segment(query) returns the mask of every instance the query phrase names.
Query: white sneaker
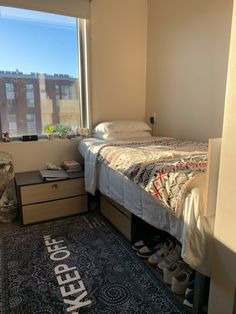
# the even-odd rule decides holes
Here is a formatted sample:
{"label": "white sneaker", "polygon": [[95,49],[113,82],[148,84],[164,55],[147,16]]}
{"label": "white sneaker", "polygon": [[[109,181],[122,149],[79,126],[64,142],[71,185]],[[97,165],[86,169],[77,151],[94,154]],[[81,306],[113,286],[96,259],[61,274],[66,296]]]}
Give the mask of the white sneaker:
{"label": "white sneaker", "polygon": [[183,261],[178,261],[171,264],[166,268],[164,268],[163,272],[164,278],[163,278],[165,283],[171,285],[172,283],[172,278],[182,271],[186,265]]}
{"label": "white sneaker", "polygon": [[133,250],[137,251],[143,247],[144,245],[145,247],[145,244],[143,240],[138,240],[140,241],[135,242],[133,246],[132,247]]}
{"label": "white sneaker", "polygon": [[189,307],[189,308],[193,308],[194,292],[193,290],[189,292],[185,297],[183,304]]}
{"label": "white sneaker", "polygon": [[195,284],[195,280],[194,279],[190,281],[186,290],[185,295],[185,296],[190,292],[194,290]]}
{"label": "white sneaker", "polygon": [[190,271],[182,270],[181,272],[172,278],[172,282],[171,289],[175,294],[181,295],[185,294],[185,292],[187,288],[190,278],[191,274]]}
{"label": "white sneaker", "polygon": [[168,252],[168,254],[164,256],[162,260],[158,263],[157,268],[158,266],[158,270],[162,271],[166,268],[171,264],[180,260],[181,256],[181,247],[178,245],[176,245],[176,247]]}
{"label": "white sneaker", "polygon": [[160,249],[163,245],[163,243],[160,243],[156,244],[154,248],[150,247],[151,246],[146,245],[142,247],[136,252],[137,256],[142,257],[140,258],[148,259],[156,250]]}
{"label": "white sneaker", "polygon": [[171,240],[167,239],[162,247],[149,257],[148,260],[149,265],[153,267],[156,267],[158,263],[162,260],[164,256],[166,256],[169,252],[171,250],[174,248],[174,244]]}

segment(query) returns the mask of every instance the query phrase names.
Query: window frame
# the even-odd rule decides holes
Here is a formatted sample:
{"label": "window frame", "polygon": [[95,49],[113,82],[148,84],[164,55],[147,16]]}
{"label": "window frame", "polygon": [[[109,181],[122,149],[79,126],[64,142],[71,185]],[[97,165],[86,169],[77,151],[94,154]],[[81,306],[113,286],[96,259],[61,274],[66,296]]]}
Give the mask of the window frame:
{"label": "window frame", "polygon": [[[91,121],[89,101],[89,77],[88,73],[89,63],[88,65],[89,55],[88,39],[89,33],[89,23],[88,19],[79,18],[75,17],[77,24],[77,46],[78,68],[78,82],[79,80],[78,89],[79,102],[78,106],[80,106],[80,121],[81,123],[80,128],[85,128],[90,129]],[[18,136],[11,136],[12,141],[21,141],[23,134]],[[34,84],[28,83],[31,85],[33,85],[33,89],[34,97],[32,98],[34,101],[34,106],[30,106],[29,107],[27,103],[28,108],[35,108],[36,104],[35,103],[35,97]],[[44,134],[37,134],[39,139],[44,139],[48,136]],[[14,83],[9,83],[13,85],[14,100],[16,99]],[[1,115],[0,117],[0,129],[1,135],[3,130],[2,131]],[[69,87],[69,99],[71,99],[71,94],[72,94],[70,86]],[[1,137],[0,141],[3,141],[3,138]],[[28,101],[27,95],[25,100]],[[61,89],[60,94],[61,96]],[[6,94],[7,97],[7,91]],[[27,124],[27,118],[26,121]]]}

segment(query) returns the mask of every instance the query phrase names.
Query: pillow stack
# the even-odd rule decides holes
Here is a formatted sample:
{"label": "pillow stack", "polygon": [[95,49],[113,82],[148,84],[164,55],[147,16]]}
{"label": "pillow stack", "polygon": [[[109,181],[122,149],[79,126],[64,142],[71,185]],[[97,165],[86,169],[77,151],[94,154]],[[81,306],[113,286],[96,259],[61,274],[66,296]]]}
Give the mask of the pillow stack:
{"label": "pillow stack", "polygon": [[103,122],[97,125],[92,131],[93,137],[94,137],[105,140],[126,140],[136,138],[140,138],[151,137],[150,133],[151,129],[146,123],[141,121],[120,120],[116,120],[114,121],[109,121]]}

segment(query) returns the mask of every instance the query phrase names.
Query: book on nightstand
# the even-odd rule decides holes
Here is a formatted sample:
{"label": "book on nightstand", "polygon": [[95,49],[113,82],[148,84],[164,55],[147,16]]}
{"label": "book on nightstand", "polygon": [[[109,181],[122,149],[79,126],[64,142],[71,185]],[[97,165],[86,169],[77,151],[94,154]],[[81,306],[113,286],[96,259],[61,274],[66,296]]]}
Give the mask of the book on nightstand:
{"label": "book on nightstand", "polygon": [[40,170],[40,174],[43,180],[45,181],[49,181],[60,180],[67,179],[69,177],[67,173],[63,170]]}
{"label": "book on nightstand", "polygon": [[81,167],[80,163],[76,162],[78,161],[72,160],[66,160],[68,161],[63,161],[62,166],[62,167],[65,171],[69,173],[74,172],[79,172],[81,171]]}

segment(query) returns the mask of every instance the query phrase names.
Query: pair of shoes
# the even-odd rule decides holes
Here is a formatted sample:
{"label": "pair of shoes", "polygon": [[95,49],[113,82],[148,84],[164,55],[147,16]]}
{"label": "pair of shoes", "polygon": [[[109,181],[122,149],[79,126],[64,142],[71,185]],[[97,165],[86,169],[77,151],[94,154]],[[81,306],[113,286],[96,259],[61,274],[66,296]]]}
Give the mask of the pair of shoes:
{"label": "pair of shoes", "polygon": [[163,242],[163,236],[161,234],[158,234],[154,235],[151,239],[147,240],[140,240],[136,242],[132,245],[132,249],[135,251],[139,251],[142,247],[147,246],[155,246],[155,244],[162,242]]}
{"label": "pair of shoes", "polygon": [[191,280],[188,285],[185,293],[185,295],[186,297],[188,293],[194,290],[195,282],[194,280]]}
{"label": "pair of shoes", "polygon": [[194,293],[194,289],[195,281],[193,280],[192,279],[189,283],[185,292],[185,300],[184,298],[183,304],[190,308],[193,308]]}
{"label": "pair of shoes", "polygon": [[190,291],[185,295],[185,300],[184,298],[183,304],[189,307],[189,308],[193,308],[194,291],[195,290],[192,290]]}
{"label": "pair of shoes", "polygon": [[175,247],[175,243],[169,239],[167,239],[164,243],[161,248],[157,249],[157,251],[148,258],[148,262],[150,266],[154,267],[158,266],[156,265],[161,262],[161,261],[169,252],[171,250]]}
{"label": "pair of shoes", "polygon": [[177,274],[178,275],[173,276],[172,280],[171,289],[174,293],[180,295],[184,295],[188,286],[189,282],[191,279],[192,274],[192,270],[190,268],[188,269],[184,269]]}
{"label": "pair of shoes", "polygon": [[158,234],[147,240],[141,240],[137,241],[132,247],[134,251],[135,250],[137,255],[142,258],[147,258],[151,255],[158,249],[160,249],[163,244],[163,236],[160,234]]}
{"label": "pair of shoes", "polygon": [[135,242],[133,246],[132,245],[132,249],[135,251],[139,251],[138,250],[145,246],[145,244],[144,240],[140,240],[136,242]]}
{"label": "pair of shoes", "polygon": [[163,242],[159,242],[161,243],[156,243],[153,247],[153,244],[146,243],[148,244],[142,247],[136,252],[137,256],[142,257],[140,258],[148,259],[155,251],[160,249],[163,245]]}
{"label": "pair of shoes", "polygon": [[172,285],[172,280],[174,276],[178,275],[181,271],[187,267],[186,263],[182,261],[178,261],[171,264],[166,268],[164,268],[163,273],[163,279],[166,284],[171,285]]}
{"label": "pair of shoes", "polygon": [[[190,308],[193,308],[194,306],[194,295],[195,281],[193,280],[192,279],[189,283],[185,293],[185,298],[183,302],[183,304]],[[204,297],[204,303],[202,309],[202,313],[208,313],[208,307],[207,309],[208,299],[208,293],[205,293],[203,297]],[[210,281],[209,280],[206,284],[205,288],[209,289],[209,285]]]}
{"label": "pair of shoes", "polygon": [[168,251],[166,255],[163,258],[157,265],[157,270],[163,271],[164,269],[169,268],[167,267],[175,262],[179,261],[181,258],[181,249],[180,245],[176,244],[175,248],[172,249]]}

